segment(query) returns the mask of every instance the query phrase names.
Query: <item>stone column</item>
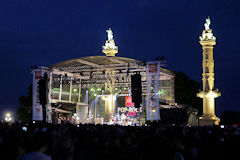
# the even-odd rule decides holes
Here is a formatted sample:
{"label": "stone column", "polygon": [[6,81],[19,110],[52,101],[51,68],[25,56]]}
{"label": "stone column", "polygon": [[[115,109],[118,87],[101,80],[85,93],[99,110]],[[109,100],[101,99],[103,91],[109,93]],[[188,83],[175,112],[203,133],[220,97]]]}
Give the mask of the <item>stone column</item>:
{"label": "stone column", "polygon": [[222,94],[217,90],[219,89],[214,90],[214,67],[213,50],[213,46],[216,45],[216,38],[213,34],[211,29],[209,28],[210,22],[210,21],[209,17],[206,21],[205,26],[205,31],[204,29],[201,37],[200,35],[200,39],[199,43],[202,45],[203,53],[202,52],[203,56],[202,66],[203,70],[202,77],[203,85],[203,89],[199,94],[198,92],[197,96],[203,99],[203,114],[200,118],[199,123],[201,125],[218,125],[220,121],[218,117],[216,117],[215,112],[215,98],[219,97]]}

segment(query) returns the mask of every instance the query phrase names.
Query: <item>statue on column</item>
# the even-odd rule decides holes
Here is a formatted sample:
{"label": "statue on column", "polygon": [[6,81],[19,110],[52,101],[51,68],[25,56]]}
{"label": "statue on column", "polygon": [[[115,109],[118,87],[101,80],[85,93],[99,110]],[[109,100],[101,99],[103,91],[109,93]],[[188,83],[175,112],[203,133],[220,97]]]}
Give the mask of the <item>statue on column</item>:
{"label": "statue on column", "polygon": [[206,23],[204,24],[205,28],[206,31],[210,29],[210,23],[211,25],[210,17],[206,18]]}
{"label": "statue on column", "polygon": [[113,40],[113,33],[110,27],[107,31],[106,29],[106,31],[108,35],[108,41]]}
{"label": "statue on column", "polygon": [[112,28],[110,28],[106,30],[108,39],[106,41],[104,46],[102,46],[102,52],[106,54],[106,56],[115,56],[116,53],[118,53],[118,46],[116,46],[113,38],[113,33],[111,29]]}

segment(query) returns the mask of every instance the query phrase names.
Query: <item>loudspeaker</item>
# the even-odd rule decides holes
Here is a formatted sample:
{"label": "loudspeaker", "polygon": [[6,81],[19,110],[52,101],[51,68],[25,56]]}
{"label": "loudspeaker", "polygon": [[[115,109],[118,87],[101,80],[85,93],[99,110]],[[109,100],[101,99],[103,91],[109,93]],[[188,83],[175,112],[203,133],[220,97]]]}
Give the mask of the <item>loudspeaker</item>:
{"label": "loudspeaker", "polygon": [[138,73],[134,75],[131,75],[131,88],[132,98],[132,102],[134,102],[135,106],[135,107],[139,108],[142,101],[142,90],[141,75]]}
{"label": "loudspeaker", "polygon": [[40,103],[44,108],[47,102],[47,75],[44,75],[44,77],[41,77],[41,78],[38,82],[39,99]]}

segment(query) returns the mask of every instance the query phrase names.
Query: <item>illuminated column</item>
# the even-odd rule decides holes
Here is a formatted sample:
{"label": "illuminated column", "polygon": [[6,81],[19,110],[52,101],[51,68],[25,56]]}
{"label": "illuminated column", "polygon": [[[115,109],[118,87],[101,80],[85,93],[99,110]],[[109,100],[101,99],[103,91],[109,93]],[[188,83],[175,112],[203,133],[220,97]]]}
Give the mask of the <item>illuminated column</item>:
{"label": "illuminated column", "polygon": [[116,46],[113,38],[113,33],[111,29],[110,27],[108,30],[105,31],[108,33],[108,41],[107,39],[104,46],[102,46],[102,52],[105,53],[106,56],[115,56],[116,53],[118,53],[118,46]]}
{"label": "illuminated column", "polygon": [[[105,94],[107,94],[109,95],[104,98],[105,102],[105,114],[104,121],[105,121],[109,122],[111,115],[114,115],[115,113],[116,96],[114,94],[114,83],[115,75],[113,70],[107,69],[105,72],[106,79],[105,86]],[[108,39],[106,41],[104,46],[102,46],[102,51],[106,56],[110,57],[115,56],[116,53],[118,53],[118,46],[116,46],[113,37],[113,33],[110,27],[107,31],[106,29]]]}
{"label": "illuminated column", "polygon": [[207,17],[205,25],[204,23],[205,29],[202,33],[202,36],[199,37],[200,39],[199,43],[202,45],[203,53],[203,59],[202,63],[203,71],[202,75],[203,87],[203,91],[197,94],[197,96],[203,99],[203,114],[201,118],[200,116],[199,123],[201,125],[218,125],[220,121],[218,117],[216,117],[215,112],[215,98],[219,97],[222,94],[217,90],[219,89],[214,90],[214,67],[213,50],[213,46],[216,45],[216,37],[213,35],[212,30],[209,26],[210,26],[210,18],[208,18]]}
{"label": "illuminated column", "polygon": [[111,115],[114,115],[115,113],[116,100],[116,96],[114,94],[114,72],[109,69],[108,68],[105,72],[106,79],[105,86],[105,94],[107,94],[107,97],[106,95],[104,99],[105,101],[105,114],[104,121],[105,121],[109,122]]}

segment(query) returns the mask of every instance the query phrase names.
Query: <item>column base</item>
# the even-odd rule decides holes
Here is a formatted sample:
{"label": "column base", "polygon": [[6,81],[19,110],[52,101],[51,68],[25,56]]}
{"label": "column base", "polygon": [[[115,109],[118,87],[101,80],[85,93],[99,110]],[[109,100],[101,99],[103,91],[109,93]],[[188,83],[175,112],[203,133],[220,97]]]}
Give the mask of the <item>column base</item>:
{"label": "column base", "polygon": [[99,124],[103,125],[104,119],[105,118],[95,118],[95,125],[98,124]]}
{"label": "column base", "polygon": [[217,117],[215,116],[217,115],[201,115],[203,116],[199,118],[199,125],[202,126],[208,126],[219,125],[220,121],[221,120]]}
{"label": "column base", "polygon": [[76,110],[78,117],[78,123],[88,123],[87,119],[88,117],[88,106],[79,106],[77,105],[78,108]]}
{"label": "column base", "polygon": [[112,115],[105,115],[104,118],[104,122],[110,122],[111,116]]}

